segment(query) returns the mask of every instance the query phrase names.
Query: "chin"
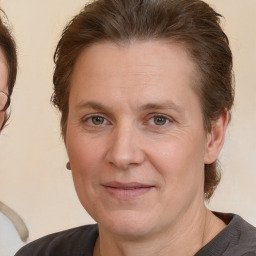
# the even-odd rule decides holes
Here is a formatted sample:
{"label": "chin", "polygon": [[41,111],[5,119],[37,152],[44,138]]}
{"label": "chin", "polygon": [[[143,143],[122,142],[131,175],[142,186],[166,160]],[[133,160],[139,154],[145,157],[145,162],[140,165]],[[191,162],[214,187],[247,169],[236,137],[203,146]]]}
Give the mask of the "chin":
{"label": "chin", "polygon": [[137,239],[141,237],[144,237],[148,235],[153,232],[154,228],[154,226],[157,226],[158,221],[154,220],[154,218],[138,212],[126,211],[122,210],[124,211],[119,211],[113,214],[109,214],[107,218],[103,217],[102,219],[97,221],[99,225],[100,229],[103,229],[115,235],[122,236],[131,239]]}

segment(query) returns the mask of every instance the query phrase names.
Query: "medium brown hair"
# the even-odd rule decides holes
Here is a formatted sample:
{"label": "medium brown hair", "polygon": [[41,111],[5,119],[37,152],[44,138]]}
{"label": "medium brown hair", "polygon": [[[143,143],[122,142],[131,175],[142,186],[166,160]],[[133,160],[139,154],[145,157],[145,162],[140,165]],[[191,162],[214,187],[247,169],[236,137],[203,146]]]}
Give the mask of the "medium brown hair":
{"label": "medium brown hair", "polygon": [[[16,80],[17,70],[17,62],[16,45],[14,40],[9,29],[8,28],[7,21],[7,17],[5,13],[0,9],[0,48],[2,51],[6,61],[8,70],[8,80],[7,82],[9,99],[8,100],[6,108],[9,107],[10,101],[10,97],[13,91],[13,88]],[[0,128],[0,132],[9,118],[8,114],[5,114],[5,119],[1,127]]]}
{"label": "medium brown hair", "polygon": [[[227,36],[220,27],[220,15],[213,10],[209,5],[202,1],[198,0],[99,0],[86,5],[82,11],[70,21],[64,30],[56,49],[54,57],[55,65],[55,70],[53,78],[54,88],[52,99],[53,104],[61,111],[61,124],[62,134],[65,138],[68,114],[68,103],[70,87],[70,78],[77,58],[83,49],[93,44],[105,41],[109,41],[119,44],[129,43],[133,40],[143,41],[148,40],[163,40],[180,44],[188,53],[196,65],[198,79],[194,86],[200,100],[202,109],[205,131],[210,131],[212,122],[217,119],[226,111],[230,111],[233,104],[234,94],[232,83],[232,54],[230,50]],[[209,199],[212,195],[220,180],[220,173],[217,167],[217,162],[205,165],[205,199]]]}

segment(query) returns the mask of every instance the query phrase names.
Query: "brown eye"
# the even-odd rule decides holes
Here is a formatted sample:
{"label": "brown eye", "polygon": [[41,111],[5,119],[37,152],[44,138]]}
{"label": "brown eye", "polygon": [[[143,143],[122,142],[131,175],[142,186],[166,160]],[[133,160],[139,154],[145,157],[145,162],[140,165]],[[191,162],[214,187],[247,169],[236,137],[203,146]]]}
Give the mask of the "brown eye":
{"label": "brown eye", "polygon": [[105,120],[106,119],[100,116],[94,116],[89,119],[91,119],[91,123],[95,125],[99,125],[104,124]]}
{"label": "brown eye", "polygon": [[155,116],[154,119],[154,124],[159,126],[164,125],[166,124],[168,120],[167,119],[166,117],[162,116]]}

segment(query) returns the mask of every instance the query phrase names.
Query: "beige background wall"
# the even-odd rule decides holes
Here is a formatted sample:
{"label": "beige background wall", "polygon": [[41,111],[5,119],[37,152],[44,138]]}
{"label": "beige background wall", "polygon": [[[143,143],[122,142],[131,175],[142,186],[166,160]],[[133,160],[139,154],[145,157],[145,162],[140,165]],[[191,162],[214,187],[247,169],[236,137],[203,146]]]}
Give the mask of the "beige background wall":
{"label": "beige background wall", "polygon": [[[11,122],[0,137],[0,199],[14,209],[23,217],[30,231],[30,240],[52,232],[92,222],[79,203],[74,190],[70,172],[66,170],[65,166],[67,159],[59,131],[58,114],[50,105],[49,101],[52,91],[53,56],[54,50],[64,24],[85,4],[84,0],[0,0],[1,7],[5,10],[13,26],[13,31],[17,41],[19,57],[19,73],[13,98]],[[220,211],[233,212],[238,213],[256,226],[256,90],[256,0],[211,0],[210,2],[226,19],[223,25],[230,39],[235,59],[236,89],[236,99],[232,122],[229,129],[225,146],[220,157],[223,167],[223,179],[215,195],[210,204],[210,208]]]}

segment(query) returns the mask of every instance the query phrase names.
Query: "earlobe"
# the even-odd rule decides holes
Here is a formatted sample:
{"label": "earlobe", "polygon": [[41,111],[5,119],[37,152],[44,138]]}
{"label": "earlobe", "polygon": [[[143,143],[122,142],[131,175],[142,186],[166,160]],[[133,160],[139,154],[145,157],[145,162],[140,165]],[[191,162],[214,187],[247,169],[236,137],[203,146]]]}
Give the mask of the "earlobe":
{"label": "earlobe", "polygon": [[66,169],[69,170],[71,170],[71,166],[69,160],[66,165]]}
{"label": "earlobe", "polygon": [[225,111],[216,121],[212,122],[212,126],[211,130],[207,135],[207,141],[205,157],[204,162],[206,164],[210,164],[214,162],[217,158],[219,154],[224,143],[226,130],[229,119],[229,112]]}

